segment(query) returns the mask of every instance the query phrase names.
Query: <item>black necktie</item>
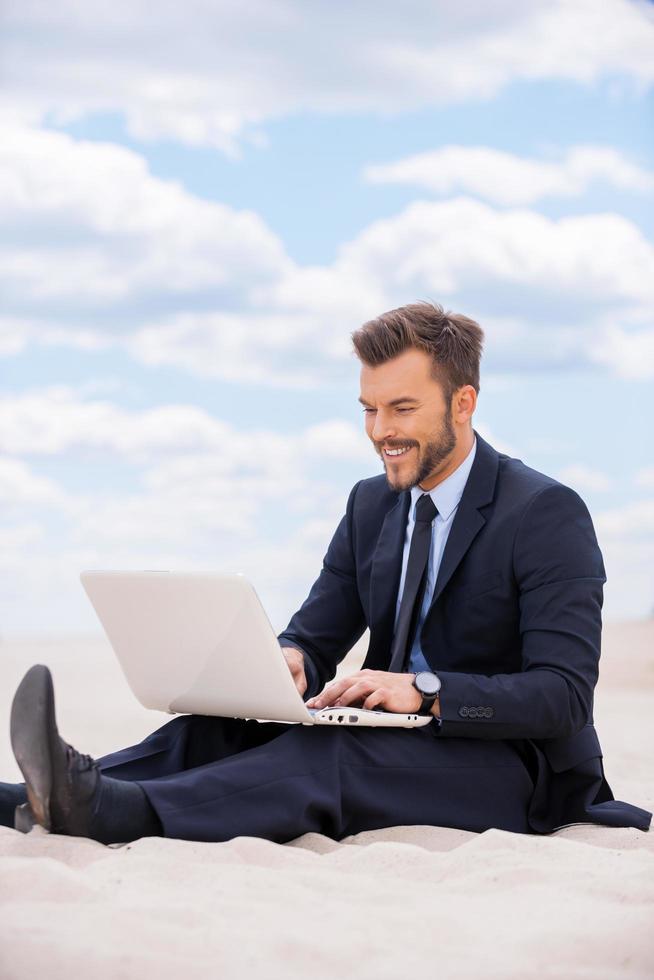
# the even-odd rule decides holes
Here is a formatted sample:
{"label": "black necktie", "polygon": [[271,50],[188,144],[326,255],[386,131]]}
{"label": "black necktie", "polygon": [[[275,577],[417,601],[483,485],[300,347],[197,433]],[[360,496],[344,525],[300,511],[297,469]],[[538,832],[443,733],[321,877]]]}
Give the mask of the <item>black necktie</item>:
{"label": "black necktie", "polygon": [[426,569],[430,548],[432,522],[438,512],[429,494],[424,494],[417,500],[415,525],[412,534],[404,586],[399,613],[391,650],[390,671],[400,672],[404,670],[405,662],[417,623],[424,594],[424,589],[427,576]]}

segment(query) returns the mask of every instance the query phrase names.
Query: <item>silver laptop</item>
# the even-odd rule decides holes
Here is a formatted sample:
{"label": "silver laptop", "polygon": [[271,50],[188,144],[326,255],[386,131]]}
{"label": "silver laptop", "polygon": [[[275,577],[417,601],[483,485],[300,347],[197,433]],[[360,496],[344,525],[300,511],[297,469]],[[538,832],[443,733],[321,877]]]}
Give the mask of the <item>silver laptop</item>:
{"label": "silver laptop", "polygon": [[419,727],[430,723],[431,716],[337,706],[318,709],[307,708],[294,683],[277,638],[252,585],[241,575],[203,574],[161,572],[85,571],[80,577],[135,696],[147,708],[173,713],[185,713],[325,725],[391,727]]}

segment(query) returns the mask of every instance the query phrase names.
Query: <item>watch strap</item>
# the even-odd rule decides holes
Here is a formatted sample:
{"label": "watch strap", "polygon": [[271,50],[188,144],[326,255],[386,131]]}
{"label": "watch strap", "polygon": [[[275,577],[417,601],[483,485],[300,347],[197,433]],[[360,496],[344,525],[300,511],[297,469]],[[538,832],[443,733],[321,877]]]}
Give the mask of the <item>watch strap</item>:
{"label": "watch strap", "polygon": [[438,698],[438,693],[434,695],[424,696],[420,707],[418,713],[422,715],[431,714],[431,710],[434,704]]}

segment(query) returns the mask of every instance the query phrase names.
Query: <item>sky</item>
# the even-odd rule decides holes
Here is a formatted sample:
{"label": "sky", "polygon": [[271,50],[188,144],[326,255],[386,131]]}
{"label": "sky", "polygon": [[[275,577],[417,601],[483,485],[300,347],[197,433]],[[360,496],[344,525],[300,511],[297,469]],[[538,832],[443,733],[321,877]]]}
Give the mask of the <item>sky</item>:
{"label": "sky", "polygon": [[321,0],[195,0],[148,3],[7,0],[0,14],[0,506],[0,636],[97,631],[98,623],[78,581],[80,570],[92,568],[243,572],[251,579],[278,630],[306,597],[354,482],[381,472],[381,463],[365,437],[350,332],[381,312],[419,299],[476,318],[486,335],[475,428],[492,446],[578,490],[590,510],[606,566],[604,621],[643,618],[654,611],[654,462],[651,437],[654,384],[654,5],[638,0],[482,0],[332,3]]}

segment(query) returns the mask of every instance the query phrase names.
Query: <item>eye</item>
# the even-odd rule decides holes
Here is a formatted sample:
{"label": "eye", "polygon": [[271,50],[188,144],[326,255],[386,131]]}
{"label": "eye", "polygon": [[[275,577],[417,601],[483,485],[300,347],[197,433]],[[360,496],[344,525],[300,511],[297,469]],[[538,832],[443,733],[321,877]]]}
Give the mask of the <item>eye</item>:
{"label": "eye", "polygon": [[400,414],[406,414],[410,413],[414,411],[414,407],[409,407],[405,408],[398,408],[397,411]]}
{"label": "eye", "polygon": [[376,412],[376,409],[375,409],[368,407],[364,407],[363,410],[364,414],[369,415],[367,414],[372,414]]}

